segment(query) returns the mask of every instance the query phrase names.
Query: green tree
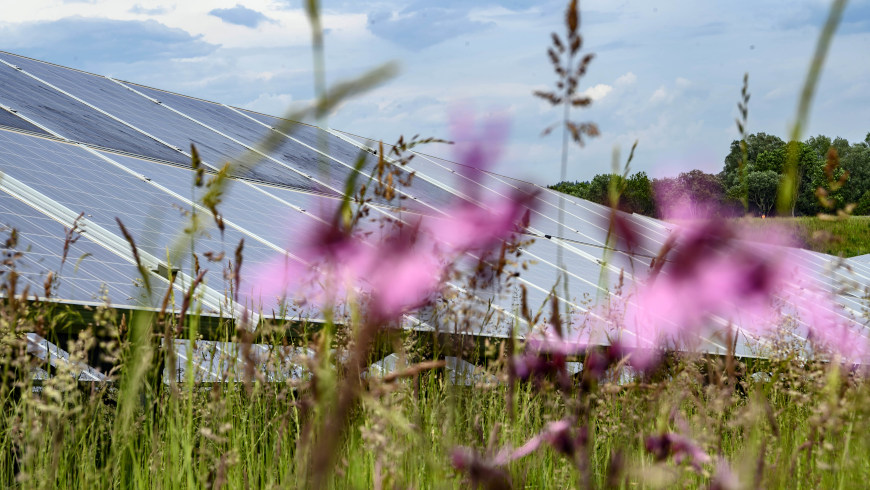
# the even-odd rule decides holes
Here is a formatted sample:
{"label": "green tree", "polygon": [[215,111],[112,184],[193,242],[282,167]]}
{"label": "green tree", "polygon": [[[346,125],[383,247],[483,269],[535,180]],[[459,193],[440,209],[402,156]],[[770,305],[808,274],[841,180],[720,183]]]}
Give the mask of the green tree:
{"label": "green tree", "polygon": [[619,209],[626,212],[644,214],[650,216],[655,216],[655,201],[653,196],[652,183],[645,172],[638,172],[625,179],[621,175],[603,174],[598,174],[589,182],[562,182],[550,186],[551,189],[604,205],[610,206],[609,192],[612,179],[617,179],[615,183],[621,194],[618,205]]}
{"label": "green tree", "polygon": [[792,202],[791,214],[814,215],[821,211],[815,192],[818,186],[816,175],[824,168],[825,162],[818,159],[814,150],[807,143],[792,141],[785,146],[786,159],[795,158],[797,162],[797,181],[795,197]]}
{"label": "green tree", "polygon": [[589,200],[589,182],[583,182],[577,181],[573,182],[565,181],[549,186],[549,187],[554,190],[570,195],[583,199]]}
{"label": "green tree", "polygon": [[656,204],[660,212],[666,211],[668,207],[682,205],[691,206],[691,209],[684,210],[706,216],[720,214],[723,210],[723,204],[725,200],[725,190],[719,175],[711,174],[696,169],[679,174],[677,178],[667,178],[655,179],[653,183]]}
{"label": "green tree", "polygon": [[765,215],[769,214],[776,202],[777,196],[777,191],[780,181],[780,174],[771,170],[757,171],[747,173],[746,180],[749,201],[759,214]]}
{"label": "green tree", "polygon": [[786,153],[785,146],[779,148],[766,150],[759,154],[754,162],[749,165],[750,169],[750,172],[756,172],[773,171],[777,173],[782,173],[786,158]]}
{"label": "green tree", "polygon": [[856,203],[856,207],[854,210],[854,215],[864,215],[862,216],[870,215],[870,190],[866,190],[861,197]]}
{"label": "green tree", "polygon": [[[751,165],[756,161],[759,154],[768,151],[784,147],[785,143],[782,139],[776,136],[761,132],[759,133],[747,135],[746,139],[747,157],[747,165]],[[733,187],[739,184],[738,168],[739,162],[742,157],[739,140],[735,140],[731,142],[729,154],[725,158],[725,164],[721,177],[726,189]]]}
{"label": "green tree", "polygon": [[808,138],[805,143],[814,151],[818,160],[825,160],[828,151],[832,146],[832,139],[823,135],[818,135]]}
{"label": "green tree", "polygon": [[[723,171],[718,175],[724,190],[725,201],[726,205],[734,202],[738,202],[746,195],[745,180],[742,188],[739,170],[739,162],[743,158],[739,139],[731,142],[729,154],[725,157]],[[785,142],[779,137],[761,132],[753,134],[746,135],[746,164],[744,172],[748,173],[754,170],[759,155],[767,153],[762,163],[766,166],[774,166],[778,163],[775,159],[779,156],[775,152],[785,148]]]}
{"label": "green tree", "polygon": [[[608,174],[598,174],[589,182],[588,199],[594,202],[605,205],[610,205],[609,198],[609,194],[611,178],[615,178],[621,181],[622,177],[618,175]],[[617,185],[621,184],[617,181]]]}
{"label": "green tree", "polygon": [[656,209],[652,185],[651,181],[645,172],[637,172],[626,180],[622,200],[627,210],[632,212],[654,217]]}
{"label": "green tree", "polygon": [[849,180],[843,189],[844,199],[846,203],[851,203],[859,201],[870,189],[870,145],[863,143],[856,143],[850,147],[849,151],[840,159],[840,165],[844,171],[849,171]]}

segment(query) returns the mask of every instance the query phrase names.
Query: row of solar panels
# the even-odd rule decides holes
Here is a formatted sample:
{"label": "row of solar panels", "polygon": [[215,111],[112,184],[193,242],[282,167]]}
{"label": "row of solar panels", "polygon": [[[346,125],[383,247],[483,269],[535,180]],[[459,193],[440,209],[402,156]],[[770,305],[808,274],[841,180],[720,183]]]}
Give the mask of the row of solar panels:
{"label": "row of solar panels", "polygon": [[[257,150],[263,138],[281,124],[276,118],[0,52],[0,152],[2,225],[19,230],[23,244],[30,247],[20,268],[32,292],[42,292],[45,272],[59,270],[61,279],[52,297],[74,303],[103,302],[97,291],[103,283],[112,305],[139,306],[138,269],[115,220],[119,219],[130,230],[145,265],[153,271],[181,268],[178,293],[190,282],[189,252],[167,259],[175,239],[190,221],[186,214],[197,209],[209,224],[208,211],[195,205],[204,190],[194,187],[188,147],[193,142],[211,171],[247,153],[257,155],[256,164],[238,167],[221,208],[227,227],[222,234],[212,225],[197,240],[195,250],[231,254],[241,239],[245,239],[243,277],[249,286],[265,279],[252,274],[277,255],[299,246],[323,202],[338,199],[359,158],[365,159],[360,172],[368,176],[378,160],[363,148],[365,143],[334,132],[296,123],[269,153]],[[602,252],[606,243],[609,208],[567,196],[563,236],[556,219],[560,195],[538,186],[529,234],[538,238],[524,249],[524,258],[535,261],[516,279],[528,289],[531,307],[543,306],[560,271],[556,259],[559,248],[565,254],[570,291],[564,299],[583,312],[588,299],[612,293],[599,290]],[[402,190],[407,197],[403,204],[419,213],[439,215],[460,199],[483,206],[511,193],[530,189],[523,182],[489,173],[474,181],[462,175],[456,164],[418,153],[403,171],[416,172],[412,187]],[[645,273],[669,233],[668,224],[633,214],[627,217],[640,232],[641,242],[635,254],[614,253],[606,267],[607,284],[616,284],[621,273],[628,282]],[[870,285],[870,266],[855,261],[852,274],[834,266],[832,257],[796,249],[782,251],[809,262],[817,274],[817,280],[830,291],[846,279]],[[475,293],[480,305],[502,311],[501,321],[479,327],[477,334],[503,336],[516,319],[515,290],[499,294]],[[236,314],[240,309],[222,283],[221,263],[213,263],[203,301],[208,314]],[[83,239],[73,244],[60,271],[65,233],[82,211]],[[399,210],[380,200],[370,206],[373,215],[401,218]],[[841,295],[844,316],[863,308],[856,297]],[[276,298],[260,298],[257,307],[268,314],[279,309]],[[155,296],[160,298],[170,283],[154,274]],[[721,343],[710,338],[705,350],[723,351]],[[317,312],[302,310],[291,313],[318,316]]]}

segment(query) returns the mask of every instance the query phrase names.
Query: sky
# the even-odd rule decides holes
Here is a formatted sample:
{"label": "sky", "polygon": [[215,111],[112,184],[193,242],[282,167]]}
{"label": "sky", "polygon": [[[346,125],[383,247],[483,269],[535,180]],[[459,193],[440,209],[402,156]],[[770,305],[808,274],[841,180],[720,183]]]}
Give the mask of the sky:
{"label": "sky", "polygon": [[[657,178],[693,169],[719,172],[731,141],[738,137],[735,121],[743,74],[749,72],[749,131],[788,135],[797,106],[797,99],[829,2],[817,0],[736,0],[720,2],[581,0],[581,28],[585,51],[595,56],[579,89],[594,100],[590,107],[572,111],[572,120],[597,123],[601,136],[569,149],[567,179],[582,180],[610,171],[615,149],[623,163],[634,140],[639,142],[631,168]],[[560,179],[561,138],[558,132],[542,137],[542,129],[560,120],[561,111],[532,96],[533,91],[552,89],[556,79],[546,55],[551,32],[564,32],[564,1],[490,0],[323,1],[328,83],[348,79],[384,62],[398,61],[401,72],[387,83],[338,107],[326,120],[329,127],[388,142],[417,134],[449,139],[451,113],[473,110],[478,118],[501,117],[510,119],[510,135],[495,171],[547,185]],[[0,0],[0,50],[202,98],[278,115],[311,101],[314,95],[310,29],[300,0]],[[850,1],[829,55],[804,137],[820,134],[861,142],[870,129],[870,0]],[[422,151],[451,158],[449,145],[430,145]]]}

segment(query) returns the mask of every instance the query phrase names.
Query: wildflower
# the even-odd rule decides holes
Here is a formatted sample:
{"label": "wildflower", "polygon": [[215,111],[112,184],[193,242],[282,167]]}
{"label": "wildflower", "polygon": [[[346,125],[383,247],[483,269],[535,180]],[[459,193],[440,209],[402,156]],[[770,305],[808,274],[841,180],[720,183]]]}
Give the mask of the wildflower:
{"label": "wildflower", "polygon": [[565,389],[571,385],[568,378],[566,361],[568,356],[580,355],[588,344],[582,343],[577,339],[569,340],[562,337],[548,324],[538,336],[533,336],[527,339],[525,351],[520,355],[514,356],[512,364],[514,372],[518,379],[525,380],[533,379],[538,380],[554,376]]}
{"label": "wildflower", "polygon": [[633,353],[632,360],[641,366],[653,362],[655,350],[664,346],[691,348],[711,326],[729,327],[733,325],[752,338],[759,339],[776,333],[784,313],[793,313],[806,327],[809,337],[835,349],[846,358],[855,360],[870,353],[867,340],[850,328],[851,323],[839,314],[840,307],[814,283],[809,267],[793,255],[785,253],[783,247],[789,243],[774,230],[767,229],[763,241],[725,221],[709,219],[683,224],[670,238],[662,255],[667,261],[660,273],[656,268],[644,284],[640,284],[626,303],[624,322],[625,330],[641,349]]}
{"label": "wildflower", "polygon": [[[525,444],[515,449],[505,448],[499,451],[494,457],[485,458],[469,448],[463,447],[454,448],[450,458],[454,468],[467,474],[474,483],[481,485],[507,481],[507,477],[501,468],[512,462],[525,457],[537,451],[543,444],[547,444],[559,453],[572,458],[577,451],[588,443],[588,432],[584,426],[575,432],[571,420],[564,419],[548,423],[544,431],[528,440]],[[486,488],[502,488],[488,486]]]}
{"label": "wildflower", "polygon": [[645,444],[646,450],[651,453],[656,460],[661,461],[669,457],[673,457],[674,461],[678,464],[687,459],[696,470],[701,471],[701,465],[711,462],[710,456],[705,452],[692,440],[682,435],[675,433],[664,433],[659,436],[651,436],[646,439]]}
{"label": "wildflower", "polygon": [[[628,348],[620,339],[613,339],[609,345],[602,346],[601,342],[593,341],[586,330],[570,327],[568,335],[560,336],[549,324],[541,333],[527,339],[524,353],[512,357],[513,372],[519,380],[533,380],[537,381],[548,378],[554,378],[564,390],[573,386],[567,370],[567,357],[582,357],[582,376],[580,387],[583,392],[591,392],[609,369],[623,361],[630,365],[637,355],[642,359],[649,355],[644,350]],[[647,368],[650,364],[642,364],[642,368]]]}
{"label": "wildflower", "polygon": [[588,442],[588,433],[585,427],[582,427],[578,430],[576,435],[573,434],[572,425],[568,420],[562,420],[549,423],[546,431],[539,436],[558,452],[569,457],[573,457],[577,450]]}
{"label": "wildflower", "polygon": [[783,293],[783,297],[791,306],[791,310],[805,325],[807,338],[819,347],[829,350],[838,355],[846,361],[854,363],[866,363],[870,352],[870,340],[858,330],[860,326],[841,314],[841,308],[831,300],[829,294],[820,290],[805,277],[797,280],[793,287]]}
{"label": "wildflower", "polygon": [[484,207],[464,202],[447,211],[447,218],[431,218],[423,223],[427,231],[436,241],[441,243],[444,250],[449,253],[454,254],[461,252],[477,252],[490,249],[515,234],[522,232],[529,225],[529,212],[534,194],[524,193],[517,194],[490,204]]}
{"label": "wildflower", "polygon": [[[454,153],[456,161],[460,163],[459,172],[467,179],[473,182],[479,182],[482,173],[492,167],[499,158],[507,136],[508,128],[507,118],[499,117],[494,117],[487,120],[480,132],[475,130],[474,118],[470,111],[457,109],[451,116],[451,134],[454,144]],[[479,186],[461,181],[462,189],[469,197],[476,198],[479,191]]]}
{"label": "wildflower", "polygon": [[444,272],[444,265],[440,257],[433,251],[433,247],[418,239],[419,227],[391,225],[380,240],[372,242],[362,235],[348,232],[335,224],[318,222],[306,231],[307,241],[293,252],[300,260],[279,259],[269,264],[264,269],[271,271],[259,285],[262,291],[281,294],[299,302],[313,303],[320,308],[339,303],[348,297],[357,297],[365,303],[371,316],[378,321],[389,321],[409,310],[425,305],[438,289]]}
{"label": "wildflower", "polygon": [[776,312],[773,304],[774,294],[786,287],[791,271],[784,255],[772,248],[752,247],[735,239],[733,231],[724,223],[711,221],[695,225],[690,225],[679,231],[675,251],[669,257],[668,266],[639,290],[626,318],[628,328],[636,334],[641,346],[655,345],[662,337],[672,338],[695,333],[714,317],[730,320],[757,335],[766,334],[774,323]]}
{"label": "wildflower", "polygon": [[[443,218],[420,217],[407,219],[403,222],[386,221],[382,229],[368,234],[345,229],[337,212],[330,210],[331,218],[312,225],[309,230],[293,230],[306,237],[305,242],[291,252],[296,261],[285,257],[268,264],[255,273],[264,278],[253,291],[275,294],[319,307],[334,306],[349,297],[364,302],[370,319],[378,323],[394,320],[402,314],[425,305],[437,296],[443,281],[455,261],[464,254],[472,253],[483,259],[492,250],[528,226],[529,210],[535,194],[531,192],[519,192],[508,197],[479,206],[465,201],[448,210]],[[489,123],[482,135],[471,133],[469,120],[457,119],[454,126],[456,130],[469,131],[458,136],[457,150],[466,172],[474,177],[492,164],[499,153],[504,131],[502,123]]]}

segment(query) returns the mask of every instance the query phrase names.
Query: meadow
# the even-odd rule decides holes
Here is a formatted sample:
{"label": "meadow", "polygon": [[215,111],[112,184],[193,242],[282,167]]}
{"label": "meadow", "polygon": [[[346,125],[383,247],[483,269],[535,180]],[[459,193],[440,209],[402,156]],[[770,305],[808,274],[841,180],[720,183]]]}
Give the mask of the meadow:
{"label": "meadow", "polygon": [[[55,371],[50,379],[35,382],[23,365],[6,357],[3,398],[0,479],[7,486],[32,488],[309,488],[315,480],[330,488],[465,488],[475,483],[483,488],[861,488],[870,469],[870,390],[863,375],[834,363],[808,361],[783,342],[768,360],[674,354],[659,369],[640,376],[629,376],[625,365],[612,365],[604,372],[581,371],[565,386],[556,375],[511,382],[499,345],[486,345],[465,355],[480,366],[474,376],[458,376],[439,365],[429,369],[401,368],[393,375],[366,378],[364,390],[348,416],[345,436],[333,449],[331,464],[312,458],[324,431],[338,431],[339,427],[310,423],[330,416],[346,367],[318,365],[314,358],[306,360],[315,378],[265,381],[256,377],[238,382],[197,383],[191,377],[172,386],[144,375],[142,391],[130,394],[129,384],[76,382],[69,372]],[[425,360],[420,345],[431,345],[428,334],[405,334],[392,337],[393,348],[408,362]],[[507,462],[503,456],[542,434],[542,447]],[[565,432],[553,432],[552,422],[568,417],[579,424]],[[123,370],[139,367],[138,360],[127,356]],[[278,353],[286,341],[273,343]],[[112,318],[108,309],[100,317]]]}
{"label": "meadow", "polygon": [[738,218],[738,222],[752,229],[763,230],[767,227],[772,226],[789,236],[790,240],[802,247],[811,250],[836,256],[851,257],[870,253],[870,218],[862,216],[852,216],[845,219],[828,219],[808,216],[802,217]]}

